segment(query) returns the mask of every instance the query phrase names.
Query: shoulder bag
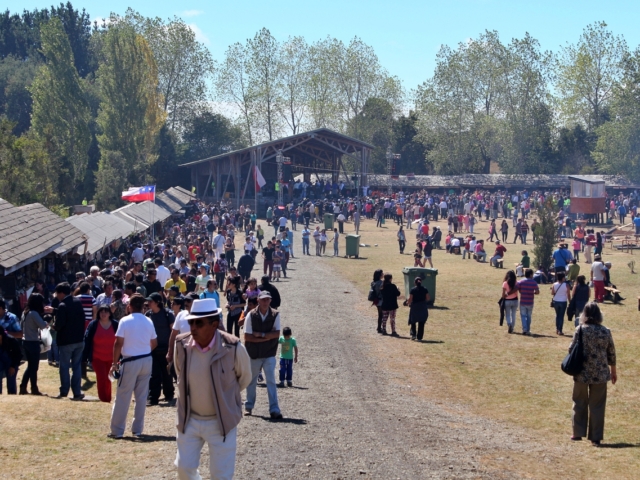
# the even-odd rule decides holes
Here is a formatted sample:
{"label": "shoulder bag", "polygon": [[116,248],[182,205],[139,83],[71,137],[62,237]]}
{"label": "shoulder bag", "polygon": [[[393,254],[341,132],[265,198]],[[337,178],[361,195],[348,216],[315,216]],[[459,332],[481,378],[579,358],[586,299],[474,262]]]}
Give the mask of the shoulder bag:
{"label": "shoulder bag", "polygon": [[579,374],[583,370],[584,356],[583,352],[582,325],[579,329],[578,339],[562,362],[561,367],[562,371],[568,375],[574,376]]}
{"label": "shoulder bag", "polygon": [[[550,301],[550,306],[551,308],[555,308],[555,301],[554,303],[555,297],[560,288],[559,286],[558,290],[556,290],[553,292],[553,296],[551,302]],[[553,287],[552,288],[553,290]]]}

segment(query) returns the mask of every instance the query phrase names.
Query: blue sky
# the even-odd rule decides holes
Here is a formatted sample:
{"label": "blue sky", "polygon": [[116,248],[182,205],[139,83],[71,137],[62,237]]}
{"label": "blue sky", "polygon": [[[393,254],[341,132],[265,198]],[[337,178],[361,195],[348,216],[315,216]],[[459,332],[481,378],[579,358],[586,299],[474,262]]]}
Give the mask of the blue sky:
{"label": "blue sky", "polygon": [[[452,46],[478,35],[486,29],[497,30],[505,43],[528,32],[546,49],[556,51],[567,42],[576,42],[586,24],[604,19],[614,33],[623,35],[633,50],[640,44],[640,29],[636,26],[640,13],[640,2],[622,1],[607,3],[600,0],[540,0],[534,1],[512,0],[444,0],[439,1],[379,0],[325,0],[318,2],[283,0],[233,0],[224,2],[147,0],[84,1],[73,0],[74,7],[87,10],[92,17],[108,17],[110,12],[123,13],[130,6],[146,16],[172,17],[177,14],[193,27],[217,60],[221,59],[228,45],[252,37],[261,27],[267,27],[279,41],[299,34],[311,42],[329,35],[347,42],[357,35],[374,48],[383,66],[400,78],[407,89],[413,89],[432,74],[435,64],[435,55],[443,43]],[[49,0],[25,1],[22,8],[44,8],[56,2]]]}

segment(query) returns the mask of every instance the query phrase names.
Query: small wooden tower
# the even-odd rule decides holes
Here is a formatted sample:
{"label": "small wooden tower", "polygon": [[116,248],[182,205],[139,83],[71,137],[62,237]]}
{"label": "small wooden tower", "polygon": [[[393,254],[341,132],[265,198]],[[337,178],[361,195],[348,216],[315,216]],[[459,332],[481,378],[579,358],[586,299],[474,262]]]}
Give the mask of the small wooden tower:
{"label": "small wooden tower", "polygon": [[571,186],[570,203],[570,212],[575,214],[596,215],[606,212],[605,195],[605,181],[592,179],[587,177],[575,176],[569,176]]}

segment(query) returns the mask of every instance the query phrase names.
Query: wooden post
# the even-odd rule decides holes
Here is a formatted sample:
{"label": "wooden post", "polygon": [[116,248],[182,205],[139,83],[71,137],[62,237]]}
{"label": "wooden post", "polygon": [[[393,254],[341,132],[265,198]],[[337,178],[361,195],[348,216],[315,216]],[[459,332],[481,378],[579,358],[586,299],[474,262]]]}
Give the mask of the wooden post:
{"label": "wooden post", "polygon": [[215,200],[217,203],[220,199],[220,160],[216,161],[216,176],[215,183],[216,181],[215,190]]}

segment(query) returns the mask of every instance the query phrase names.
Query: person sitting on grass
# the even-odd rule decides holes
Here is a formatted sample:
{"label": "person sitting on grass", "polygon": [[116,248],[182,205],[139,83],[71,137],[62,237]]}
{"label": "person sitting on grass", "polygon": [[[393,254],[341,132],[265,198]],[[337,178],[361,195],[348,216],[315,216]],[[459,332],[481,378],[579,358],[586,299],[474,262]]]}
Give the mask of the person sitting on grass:
{"label": "person sitting on grass", "polygon": [[501,243],[499,240],[494,241],[496,245],[495,249],[494,256],[492,256],[489,263],[493,266],[498,267],[498,260],[503,259],[504,255],[504,254],[507,250]]}
{"label": "person sitting on grass", "polygon": [[485,250],[484,249],[484,240],[478,240],[475,249],[476,260],[479,262],[486,262],[486,257],[487,255]]}

